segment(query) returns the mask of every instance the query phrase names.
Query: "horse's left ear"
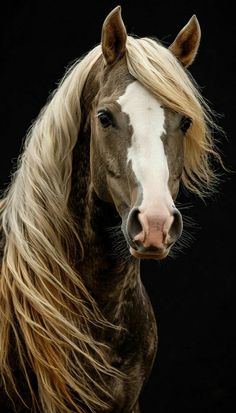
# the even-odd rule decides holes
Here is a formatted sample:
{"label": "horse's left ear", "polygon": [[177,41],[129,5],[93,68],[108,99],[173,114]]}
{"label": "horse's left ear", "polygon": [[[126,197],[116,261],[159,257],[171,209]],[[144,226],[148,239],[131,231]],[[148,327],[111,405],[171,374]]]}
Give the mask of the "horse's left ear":
{"label": "horse's left ear", "polygon": [[169,50],[175,55],[182,64],[186,67],[190,66],[193,62],[197,53],[199,47],[201,35],[201,31],[199,23],[195,14],[192,17],[179,33],[172,44],[169,46]]}
{"label": "horse's left ear", "polygon": [[106,18],[103,24],[102,31],[102,37],[101,42],[102,50],[105,60],[107,64],[111,64],[118,60],[125,54],[126,50],[126,43],[127,35],[126,31],[121,15],[121,8],[122,7],[118,6],[112,10]]}

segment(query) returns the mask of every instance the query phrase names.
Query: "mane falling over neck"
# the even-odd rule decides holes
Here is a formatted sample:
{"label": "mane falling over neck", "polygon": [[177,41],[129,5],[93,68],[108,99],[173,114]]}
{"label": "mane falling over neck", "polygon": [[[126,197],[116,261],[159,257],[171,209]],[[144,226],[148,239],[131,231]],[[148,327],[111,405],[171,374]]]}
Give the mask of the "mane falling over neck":
{"label": "mane falling over neck", "polygon": [[[84,246],[78,231],[79,215],[75,217],[70,208],[70,202],[73,152],[77,141],[81,135],[85,120],[89,121],[89,113],[83,113],[81,99],[88,77],[95,78],[98,86],[101,80],[100,73],[94,73],[94,66],[102,73],[104,66],[101,47],[98,46],[71,67],[29,131],[17,170],[1,204],[1,230],[4,243],[0,283],[0,366],[3,383],[18,392],[10,360],[10,340],[16,342],[16,352],[36,410],[38,405],[45,411],[52,413],[84,412],[84,405],[92,411],[106,410],[112,397],[105,383],[106,376],[117,382],[124,379],[124,375],[119,369],[112,366],[109,358],[110,350],[105,341],[96,339],[92,332],[93,328],[120,331],[119,327],[106,319],[84,282],[85,275],[80,273],[75,263],[83,260]],[[220,157],[215,150],[210,131],[213,124],[211,111],[201,96],[193,80],[171,52],[155,41],[148,38],[139,39],[128,36],[126,54],[124,61],[131,76],[136,79],[169,109],[191,118],[192,126],[187,133],[185,141],[182,182],[185,187],[201,196],[213,188],[216,177],[209,163],[210,156]],[[28,375],[28,364],[36,376],[40,401],[38,401]]]}

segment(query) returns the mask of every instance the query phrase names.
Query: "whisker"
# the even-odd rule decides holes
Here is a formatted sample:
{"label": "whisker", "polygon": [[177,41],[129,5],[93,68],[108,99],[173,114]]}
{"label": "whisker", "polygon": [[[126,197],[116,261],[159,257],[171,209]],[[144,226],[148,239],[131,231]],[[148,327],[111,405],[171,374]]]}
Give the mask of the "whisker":
{"label": "whisker", "polygon": [[113,258],[117,259],[121,259],[122,261],[129,262],[132,258],[131,254],[130,254],[128,246],[120,225],[115,226],[106,227],[105,230],[107,234],[112,247],[109,253],[109,255]]}
{"label": "whisker", "polygon": [[183,210],[189,209],[194,207],[195,206],[191,203],[186,203],[182,204],[181,202],[177,201],[175,201],[176,209],[177,207],[180,211]]}
{"label": "whisker", "polygon": [[[185,254],[187,249],[188,248],[195,242],[196,238],[196,233],[199,229],[200,231],[200,226],[194,219],[194,218],[185,214],[182,214],[183,222],[183,231],[180,238],[178,240],[173,246],[168,256],[173,259],[176,259],[179,255],[180,254]],[[193,205],[187,205],[186,207],[182,205],[181,206],[177,205],[179,209],[187,209]]]}

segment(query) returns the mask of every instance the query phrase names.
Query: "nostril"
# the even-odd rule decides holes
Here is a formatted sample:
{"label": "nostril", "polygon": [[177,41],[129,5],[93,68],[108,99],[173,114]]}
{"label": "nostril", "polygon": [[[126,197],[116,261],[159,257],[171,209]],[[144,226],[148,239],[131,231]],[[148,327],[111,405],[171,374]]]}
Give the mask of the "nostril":
{"label": "nostril", "polygon": [[127,233],[132,243],[136,235],[140,233],[142,231],[142,227],[140,222],[138,216],[140,212],[138,208],[133,208],[130,213],[128,217],[127,224]]}
{"label": "nostril", "polygon": [[183,223],[181,213],[175,207],[173,214],[173,218],[174,218],[173,222],[169,231],[171,242],[174,242],[181,236],[183,228]]}

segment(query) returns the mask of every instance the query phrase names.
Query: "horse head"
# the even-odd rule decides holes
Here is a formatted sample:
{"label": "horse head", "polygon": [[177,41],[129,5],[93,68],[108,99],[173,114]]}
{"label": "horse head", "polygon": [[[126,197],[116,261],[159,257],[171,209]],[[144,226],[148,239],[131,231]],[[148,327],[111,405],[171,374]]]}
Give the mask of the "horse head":
{"label": "horse head", "polygon": [[[103,62],[98,79],[99,89],[93,101],[91,116],[91,162],[92,180],[95,191],[101,199],[114,204],[122,220],[122,229],[132,255],[138,258],[148,258],[161,259],[167,256],[171,247],[180,237],[182,230],[182,220],[181,215],[174,203],[177,196],[184,166],[184,143],[188,131],[191,127],[192,120],[189,116],[168,106],[162,97],[153,92],[149,84],[145,85],[132,75],[127,62],[126,53],[129,43],[125,27],[121,17],[119,6],[108,15],[103,24],[101,45],[103,57]],[[169,64],[177,57],[180,63],[176,63],[180,72],[185,70],[180,66],[189,66],[193,61],[198,49],[200,38],[200,29],[197,19],[194,15],[185,27],[180,32],[168,50],[159,44],[164,59],[169,59]],[[142,70],[145,77],[146,63],[147,58],[142,54],[139,64],[143,66]],[[155,75],[152,81],[155,83]]]}

